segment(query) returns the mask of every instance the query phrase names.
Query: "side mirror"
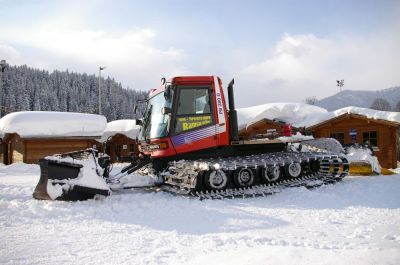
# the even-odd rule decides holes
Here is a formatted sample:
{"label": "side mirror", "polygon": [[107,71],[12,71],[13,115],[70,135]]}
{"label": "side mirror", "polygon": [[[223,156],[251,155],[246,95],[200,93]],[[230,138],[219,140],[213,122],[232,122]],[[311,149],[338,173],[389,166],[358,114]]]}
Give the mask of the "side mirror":
{"label": "side mirror", "polygon": [[171,97],[171,85],[167,85],[165,88],[165,90],[164,95],[165,99],[170,99]]}
{"label": "side mirror", "polygon": [[172,109],[168,107],[163,107],[161,110],[161,114],[165,115],[170,114],[172,113]]}
{"label": "side mirror", "polygon": [[141,126],[143,125],[143,120],[141,119],[136,119],[136,125]]}
{"label": "side mirror", "polygon": [[134,105],[133,112],[135,115],[137,112],[137,107],[138,109],[137,105]]}

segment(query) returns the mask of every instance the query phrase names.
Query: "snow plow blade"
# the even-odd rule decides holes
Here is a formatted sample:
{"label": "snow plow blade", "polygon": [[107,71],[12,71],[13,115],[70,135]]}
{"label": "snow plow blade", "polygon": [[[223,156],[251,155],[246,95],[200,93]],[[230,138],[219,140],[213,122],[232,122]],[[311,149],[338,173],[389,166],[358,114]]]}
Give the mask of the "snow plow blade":
{"label": "snow plow blade", "polygon": [[[93,179],[93,175],[97,174],[97,164],[93,150],[85,150],[76,152],[59,155],[60,160],[55,159],[58,157],[47,158],[41,159],[39,162],[41,172],[39,181],[33,193],[33,198],[40,200],[53,200],[78,201],[92,199],[98,195],[109,196],[111,193],[103,178],[97,175],[94,178],[96,184],[91,183]],[[74,160],[74,162],[62,161],[67,157]],[[85,157],[81,160],[75,158],[79,157],[80,158]],[[88,175],[91,175],[89,179]]]}
{"label": "snow plow blade", "polygon": [[349,174],[355,176],[363,175],[361,176],[377,175],[379,173],[375,173],[372,168],[371,164],[367,161],[353,161],[351,162],[350,163],[350,167]]}

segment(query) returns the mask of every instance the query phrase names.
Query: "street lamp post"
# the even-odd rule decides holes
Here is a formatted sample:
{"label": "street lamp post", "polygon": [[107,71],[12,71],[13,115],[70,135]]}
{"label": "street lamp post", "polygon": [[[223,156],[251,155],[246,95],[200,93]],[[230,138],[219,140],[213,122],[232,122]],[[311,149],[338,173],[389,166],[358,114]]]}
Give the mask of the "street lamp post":
{"label": "street lamp post", "polygon": [[0,63],[0,117],[1,119],[2,111],[2,83],[3,85],[2,79],[2,75],[6,67],[6,62],[5,60],[1,60]]}
{"label": "street lamp post", "polygon": [[97,101],[99,101],[98,104],[98,113],[99,115],[103,114],[101,112],[101,71],[105,69],[107,67],[103,66],[100,66],[99,69],[99,78],[98,82],[99,86],[99,97],[98,95],[99,100]]}

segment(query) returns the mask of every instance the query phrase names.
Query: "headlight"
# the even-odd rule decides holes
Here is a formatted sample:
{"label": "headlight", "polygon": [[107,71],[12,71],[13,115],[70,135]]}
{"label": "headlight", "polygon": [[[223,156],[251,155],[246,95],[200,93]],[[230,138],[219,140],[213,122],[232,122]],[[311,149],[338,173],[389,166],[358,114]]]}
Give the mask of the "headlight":
{"label": "headlight", "polygon": [[153,151],[163,149],[167,149],[168,147],[168,143],[166,142],[161,142],[156,144],[152,144],[141,146],[141,147],[143,151]]}

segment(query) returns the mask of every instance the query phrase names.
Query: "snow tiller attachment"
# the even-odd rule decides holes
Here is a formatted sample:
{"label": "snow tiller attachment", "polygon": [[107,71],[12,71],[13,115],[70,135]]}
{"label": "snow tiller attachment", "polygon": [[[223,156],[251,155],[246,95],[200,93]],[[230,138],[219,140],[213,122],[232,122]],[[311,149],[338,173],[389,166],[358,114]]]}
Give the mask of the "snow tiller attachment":
{"label": "snow tiller attachment", "polygon": [[103,178],[104,170],[99,164],[106,162],[107,157],[97,158],[97,152],[93,149],[89,149],[80,151],[67,153],[44,158],[39,161],[40,168],[41,172],[40,179],[33,194],[34,199],[47,200],[61,200],[74,201],[91,199],[97,196],[108,196],[112,193]]}

